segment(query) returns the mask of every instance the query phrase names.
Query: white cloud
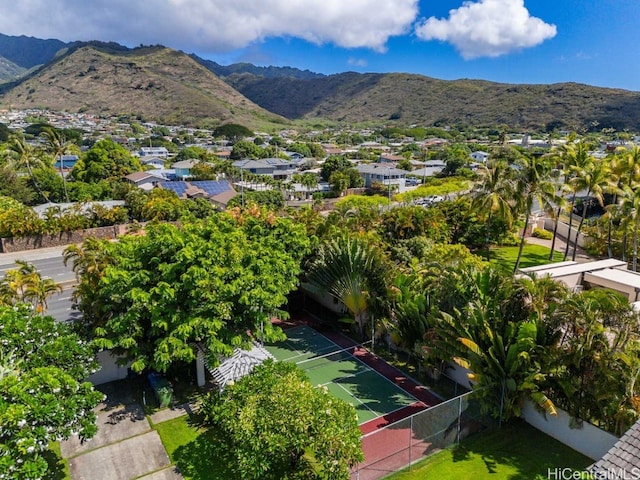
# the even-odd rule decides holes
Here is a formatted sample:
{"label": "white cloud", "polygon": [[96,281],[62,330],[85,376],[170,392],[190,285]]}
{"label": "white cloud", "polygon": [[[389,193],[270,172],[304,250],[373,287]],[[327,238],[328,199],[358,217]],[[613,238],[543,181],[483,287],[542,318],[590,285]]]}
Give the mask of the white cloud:
{"label": "white cloud", "polygon": [[152,0],[10,0],[0,0],[0,32],[10,35],[29,35],[41,38],[57,38],[65,41],[78,40],[110,40],[132,45],[143,44],[161,44],[190,51],[221,52],[243,47],[270,37],[296,37],[318,44],[329,43],[348,48],[362,47],[384,52],[389,37],[407,33],[418,14],[418,0]]}
{"label": "white cloud", "polygon": [[428,18],[416,26],[416,35],[423,40],[439,40],[451,43],[465,59],[481,57],[496,57],[520,49],[535,46],[556,35],[557,30],[555,25],[549,24],[538,18],[532,17],[524,4],[524,0],[480,0],[475,2],[467,1],[459,8],[449,11],[449,19]]}
{"label": "white cloud", "polygon": [[347,60],[348,65],[358,67],[366,67],[368,63],[365,59],[359,58],[354,58],[352,57]]}

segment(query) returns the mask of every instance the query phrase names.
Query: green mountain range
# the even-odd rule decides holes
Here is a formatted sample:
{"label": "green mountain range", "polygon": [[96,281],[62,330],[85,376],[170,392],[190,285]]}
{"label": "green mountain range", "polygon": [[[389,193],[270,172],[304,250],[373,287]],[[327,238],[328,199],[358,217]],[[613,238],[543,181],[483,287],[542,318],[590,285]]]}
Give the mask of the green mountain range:
{"label": "green mountain range", "polygon": [[[261,124],[285,123],[289,120],[329,121],[351,123],[496,126],[504,124],[512,128],[539,130],[553,128],[576,130],[592,127],[640,130],[640,92],[570,83],[548,85],[508,84],[468,79],[448,81],[412,74],[362,74],[349,72],[333,75],[323,75],[290,67],[259,67],[246,63],[225,66],[161,46],[130,49],[114,43],[89,42],[64,44],[58,41],[0,35],[0,54],[7,62],[0,61],[0,80],[20,79],[0,85],[0,108],[45,108],[70,111],[84,111],[102,114],[127,114],[169,123],[200,124],[216,124],[233,121],[257,128]],[[21,53],[16,54],[16,45],[20,45]]]}

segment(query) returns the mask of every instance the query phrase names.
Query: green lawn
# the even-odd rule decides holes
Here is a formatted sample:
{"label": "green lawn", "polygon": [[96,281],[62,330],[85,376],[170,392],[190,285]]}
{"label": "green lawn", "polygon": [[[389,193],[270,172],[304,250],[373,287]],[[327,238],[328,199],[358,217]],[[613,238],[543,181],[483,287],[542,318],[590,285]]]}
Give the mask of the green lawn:
{"label": "green lawn", "polygon": [[[531,244],[525,244],[520,263],[521,268],[536,266],[550,263],[549,258],[550,248],[544,246]],[[513,271],[514,266],[517,258],[519,246],[508,247],[496,247],[491,249],[491,262],[496,264],[509,271]],[[563,253],[555,251],[554,253],[553,262],[558,262],[563,260]]]}
{"label": "green lawn", "polygon": [[52,480],[71,480],[68,464],[62,457],[59,442],[51,442],[48,450],[43,453],[43,456],[49,465],[49,478]]}
{"label": "green lawn", "polygon": [[405,471],[388,476],[386,480],[424,480],[433,479],[462,480],[524,480],[547,479],[549,469],[568,468],[578,471],[584,471],[593,461],[523,422],[518,422],[498,429],[477,434],[465,440],[458,445],[437,453],[414,465],[410,471]]}
{"label": "green lawn", "polygon": [[[430,456],[412,467],[411,471],[401,472],[390,476],[387,480],[423,480],[427,479],[470,480],[534,480],[538,474],[547,479],[547,469],[560,468],[569,468],[581,471],[594,462],[523,422],[516,422],[499,429],[476,434],[458,445]],[[233,460],[229,454],[229,447],[214,429],[205,430],[200,428],[189,418],[185,416],[155,425],[173,463],[177,465],[187,480],[225,480],[234,477]]]}
{"label": "green lawn", "polygon": [[232,459],[230,455],[229,447],[214,429],[204,429],[199,427],[193,417],[183,416],[172,420],[158,424],[154,427],[158,432],[172,462],[178,466],[185,479],[190,480],[224,480],[235,478]]}

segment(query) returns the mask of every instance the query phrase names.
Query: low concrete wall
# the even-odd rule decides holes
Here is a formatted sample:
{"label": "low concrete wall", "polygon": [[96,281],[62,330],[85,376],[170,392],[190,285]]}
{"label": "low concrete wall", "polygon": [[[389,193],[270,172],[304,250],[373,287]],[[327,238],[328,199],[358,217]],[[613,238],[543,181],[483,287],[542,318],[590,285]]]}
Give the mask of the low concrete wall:
{"label": "low concrete wall", "polygon": [[89,376],[87,380],[95,385],[99,385],[113,381],[125,379],[128,374],[128,370],[130,363],[124,366],[121,366],[116,363],[116,358],[108,351],[102,351],[97,354],[97,359],[101,366],[101,369]]}
{"label": "low concrete wall", "polygon": [[522,415],[525,420],[534,427],[588,457],[594,460],[598,460],[618,441],[617,437],[591,424],[584,422],[580,428],[571,428],[570,425],[571,418],[567,412],[559,409],[557,416],[544,415],[538,411],[532,402],[526,401],[523,407]]}
{"label": "low concrete wall", "polygon": [[127,232],[128,225],[116,225],[107,227],[99,227],[69,232],[61,232],[57,234],[47,234],[23,237],[3,238],[0,239],[0,252],[7,253],[51,247],[80,243],[89,237],[95,237],[101,239],[112,239]]}
{"label": "low concrete wall", "polygon": [[[559,221],[557,231],[557,235],[563,238],[563,239],[567,239],[569,232],[569,228],[568,224]],[[553,233],[554,225],[554,220],[550,218],[546,218],[544,225],[544,228],[549,231]],[[578,246],[583,247],[585,246],[585,241],[586,237],[581,232],[578,238]],[[577,231],[576,228],[571,228],[571,245],[575,240]]]}

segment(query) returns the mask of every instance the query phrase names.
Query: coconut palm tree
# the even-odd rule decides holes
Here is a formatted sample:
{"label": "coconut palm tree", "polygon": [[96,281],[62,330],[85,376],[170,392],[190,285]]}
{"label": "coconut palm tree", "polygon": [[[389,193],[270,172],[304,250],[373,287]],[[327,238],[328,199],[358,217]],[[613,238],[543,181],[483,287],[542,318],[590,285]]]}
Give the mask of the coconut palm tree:
{"label": "coconut palm tree", "polygon": [[60,161],[59,171],[63,181],[65,200],[68,204],[69,200],[66,181],[63,169],[63,163],[62,159],[63,155],[67,154],[75,144],[66,138],[64,134],[61,130],[51,127],[43,127],[41,135],[45,138],[47,149],[50,153],[54,155],[54,158]]}
{"label": "coconut palm tree", "polygon": [[486,218],[485,225],[485,235],[486,257],[488,262],[490,259],[490,247],[491,225],[492,218],[496,216],[504,220],[510,225],[513,220],[513,211],[515,187],[512,175],[512,170],[506,162],[500,161],[489,161],[486,165],[482,165],[478,171],[480,179],[474,186],[470,194],[472,199],[472,207]]}
{"label": "coconut palm tree", "polygon": [[549,204],[557,204],[559,200],[556,194],[556,185],[550,178],[550,174],[552,165],[548,158],[531,156],[521,156],[517,161],[515,168],[515,197],[516,204],[521,212],[523,212],[525,221],[521,236],[518,254],[514,267],[514,273],[518,270],[525,242],[526,232],[532,212],[534,202],[538,203],[542,209],[547,209]]}
{"label": "coconut palm tree", "polygon": [[567,140],[567,143],[561,147],[555,158],[560,162],[565,173],[565,185],[564,192],[570,193],[568,230],[564,255],[565,260],[567,258],[571,240],[571,235],[573,220],[573,213],[578,191],[572,181],[573,177],[576,175],[576,171],[581,169],[593,159],[590,153],[591,145],[584,141],[575,142],[575,136],[571,135]]}
{"label": "coconut palm tree", "polygon": [[589,197],[594,197],[603,208],[604,206],[604,194],[615,191],[616,189],[616,183],[612,175],[610,166],[605,162],[593,159],[581,168],[576,169],[576,175],[571,181],[574,186],[575,191],[586,190],[586,197],[583,203],[581,218],[577,229],[572,256],[572,260],[575,260],[578,246],[578,239],[587,213],[588,201]]}
{"label": "coconut palm tree", "polygon": [[625,185],[622,190],[620,206],[620,210],[624,218],[623,225],[625,237],[628,229],[627,226],[631,224],[633,229],[632,252],[632,270],[637,272],[638,246],[638,240],[640,229],[640,184],[634,182],[629,186]]}
{"label": "coconut palm tree", "polygon": [[18,260],[16,262],[18,268],[7,271],[4,277],[0,283],[0,291],[2,292],[3,302],[12,304],[18,302],[32,303],[35,312],[42,313],[47,307],[47,301],[49,297],[55,293],[62,291],[62,288],[52,278],[42,278],[40,274],[34,265],[26,261]]}
{"label": "coconut palm tree", "polygon": [[[619,188],[626,186],[630,188],[634,182],[640,182],[640,146],[635,145],[630,148],[621,148],[617,150],[612,162],[612,170],[617,173],[619,178],[618,185]],[[627,250],[627,246],[628,236],[625,228],[622,243],[622,250],[623,260],[626,260]]]}
{"label": "coconut palm tree", "polygon": [[19,134],[12,134],[7,144],[7,148],[4,153],[7,157],[12,159],[15,163],[15,169],[27,168],[30,179],[39,195],[43,198],[45,203],[50,203],[50,200],[42,190],[33,172],[33,167],[37,165],[39,161],[33,147],[27,143],[23,135]]}

